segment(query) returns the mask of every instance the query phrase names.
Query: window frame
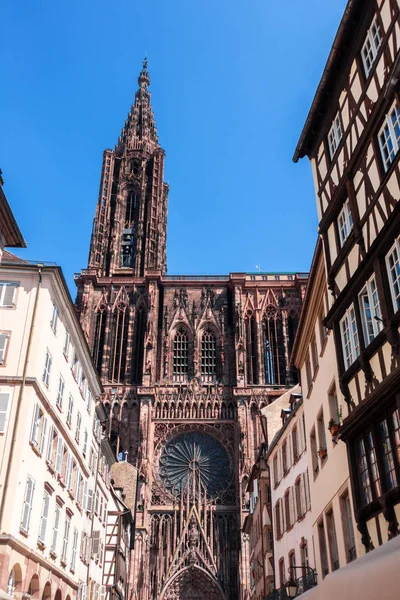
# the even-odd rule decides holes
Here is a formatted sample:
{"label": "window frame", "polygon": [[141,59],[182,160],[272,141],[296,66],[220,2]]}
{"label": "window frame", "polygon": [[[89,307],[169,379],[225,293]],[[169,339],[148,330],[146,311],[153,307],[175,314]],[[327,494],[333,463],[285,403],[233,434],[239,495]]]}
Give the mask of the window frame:
{"label": "window frame", "polygon": [[0,354],[0,366],[5,367],[8,353],[9,344],[11,336],[11,332],[9,331],[2,330],[1,332],[0,330],[0,338],[4,337],[4,345],[2,349],[0,346],[0,352],[2,352],[2,354]]}
{"label": "window frame", "polygon": [[[342,351],[345,369],[346,370],[356,361],[359,356],[361,351],[359,334],[358,329],[356,315],[356,309],[353,302],[346,311],[339,322]],[[346,331],[343,331],[343,324],[347,321]],[[345,334],[348,330],[348,341],[345,341]],[[346,348],[351,349],[348,354]],[[355,325],[355,330],[353,326],[353,325]],[[357,343],[354,341],[357,340]]]}
{"label": "window frame", "polygon": [[[32,510],[33,501],[35,489],[35,480],[32,476],[28,474],[27,476],[25,489],[24,496],[23,506],[22,510],[20,526],[20,530],[27,534],[29,533],[30,521]],[[28,499],[28,487],[30,481],[31,487],[30,496]],[[26,514],[26,525],[24,525],[25,518],[25,514]],[[25,512],[27,507],[27,515]]]}
{"label": "window frame", "polygon": [[52,356],[49,350],[47,348],[46,353],[44,369],[42,377],[42,380],[47,388],[49,388],[51,371],[52,363]]}
{"label": "window frame", "polygon": [[[379,22],[378,21],[378,15],[375,15],[367,32],[363,45],[361,49],[361,57],[364,69],[365,77],[368,78],[371,73],[372,69],[377,57],[379,50],[381,47],[383,39]],[[375,26],[379,35],[379,41],[378,45],[376,44],[375,35],[373,32],[374,25]],[[368,52],[367,57],[364,56],[364,51],[368,44],[369,44]],[[366,58],[370,61],[370,65],[368,66]],[[372,58],[368,56],[368,55],[372,55]]]}
{"label": "window frame", "polygon": [[[362,325],[365,348],[374,340],[383,328],[382,316],[378,288],[376,280],[375,272],[366,283],[358,295],[358,299]],[[368,333],[369,329],[369,323],[372,327],[372,338],[370,333]],[[379,301],[374,304],[374,293]],[[368,308],[363,300],[363,299],[367,298],[368,304]],[[371,314],[369,318],[367,314],[368,309]],[[372,317],[372,311],[376,312]]]}
{"label": "window frame", "polygon": [[340,245],[340,248],[342,248],[352,232],[354,228],[354,221],[353,216],[351,211],[350,202],[348,198],[344,203],[342,208],[339,213],[336,221],[337,225]]}
{"label": "window frame", "polygon": [[[5,433],[7,429],[7,427],[9,416],[11,404],[11,392],[0,392],[0,397],[4,396],[5,408],[0,407],[0,435]],[[4,415],[4,421],[2,424],[2,415]]]}
{"label": "window frame", "polygon": [[59,311],[57,305],[54,302],[53,305],[52,317],[50,323],[51,328],[54,334],[57,335],[57,329],[59,317]]}
{"label": "window frame", "polygon": [[[400,310],[400,236],[394,242],[390,249],[387,253],[385,257],[386,268],[388,280],[392,301],[392,307],[395,314]],[[396,252],[397,258],[394,263],[394,267],[395,271],[399,270],[399,274],[393,280],[392,268],[390,265],[390,257]],[[396,294],[395,288],[398,288],[398,292]]]}
{"label": "window frame", "polygon": [[[396,100],[392,105],[389,111],[385,116],[381,127],[378,132],[377,137],[384,169],[385,172],[388,172],[400,150],[400,106]],[[394,123],[393,121],[393,113],[397,114]],[[396,127],[398,130],[399,136],[396,135]],[[385,147],[388,154],[385,158]],[[384,142],[381,141],[383,136]]]}
{"label": "window frame", "polygon": [[343,128],[340,115],[340,110],[338,110],[333,120],[330,128],[327,135],[327,139],[330,157],[332,161],[338,149],[343,138]]}
{"label": "window frame", "polygon": [[[15,308],[16,306],[16,296],[17,290],[19,287],[19,282],[5,280],[1,280],[0,283],[0,308]],[[5,304],[3,303],[5,299],[7,286],[11,286],[14,287],[14,291],[11,304]]]}

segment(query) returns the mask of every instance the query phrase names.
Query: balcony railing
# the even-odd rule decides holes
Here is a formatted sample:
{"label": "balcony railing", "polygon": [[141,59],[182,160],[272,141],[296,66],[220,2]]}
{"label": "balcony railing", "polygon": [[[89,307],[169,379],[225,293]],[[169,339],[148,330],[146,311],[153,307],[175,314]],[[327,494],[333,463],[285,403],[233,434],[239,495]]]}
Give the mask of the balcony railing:
{"label": "balcony railing", "polygon": [[[297,596],[298,596],[309,590],[317,585],[317,578],[316,574],[311,573],[304,576],[294,580],[297,584]],[[286,585],[278,590],[275,590],[267,596],[265,596],[263,600],[289,600],[289,595],[288,597]]]}

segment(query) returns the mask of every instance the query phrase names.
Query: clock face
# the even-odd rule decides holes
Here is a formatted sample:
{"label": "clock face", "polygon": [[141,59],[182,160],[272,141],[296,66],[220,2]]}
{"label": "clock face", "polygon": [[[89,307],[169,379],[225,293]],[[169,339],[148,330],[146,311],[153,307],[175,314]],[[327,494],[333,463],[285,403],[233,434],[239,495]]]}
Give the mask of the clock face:
{"label": "clock face", "polygon": [[160,477],[169,491],[178,497],[187,486],[192,487],[193,483],[197,484],[200,480],[203,492],[206,491],[208,498],[214,498],[229,485],[230,477],[230,464],[228,455],[224,447],[213,437],[204,433],[190,432],[179,435],[167,443],[161,455],[159,469]]}

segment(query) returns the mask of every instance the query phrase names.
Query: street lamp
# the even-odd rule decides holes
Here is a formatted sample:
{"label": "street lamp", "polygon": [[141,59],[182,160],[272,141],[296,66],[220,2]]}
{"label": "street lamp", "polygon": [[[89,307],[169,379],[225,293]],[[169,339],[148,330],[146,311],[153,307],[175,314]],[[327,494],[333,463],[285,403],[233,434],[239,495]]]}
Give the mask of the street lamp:
{"label": "street lamp", "polygon": [[295,580],[291,579],[286,584],[286,590],[288,598],[295,598],[297,595],[298,588],[298,584]]}
{"label": "street lamp", "polygon": [[[315,570],[307,565],[297,566],[293,565],[288,568],[290,579],[285,585],[288,598],[296,598],[298,592],[299,586],[298,581],[296,581],[293,575],[293,570],[300,569],[302,570],[307,569],[309,574],[311,572],[312,580],[312,584],[310,587],[316,586],[316,574]],[[302,590],[305,591],[305,589]]]}

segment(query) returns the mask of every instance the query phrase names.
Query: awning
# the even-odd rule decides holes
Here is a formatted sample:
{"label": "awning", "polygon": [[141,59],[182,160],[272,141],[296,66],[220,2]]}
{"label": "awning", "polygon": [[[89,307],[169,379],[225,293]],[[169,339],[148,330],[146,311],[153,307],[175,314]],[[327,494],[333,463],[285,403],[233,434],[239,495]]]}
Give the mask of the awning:
{"label": "awning", "polygon": [[363,600],[394,600],[399,598],[400,590],[400,535],[335,572],[326,576],[319,585],[298,597],[302,600],[353,600],[359,598]]}

